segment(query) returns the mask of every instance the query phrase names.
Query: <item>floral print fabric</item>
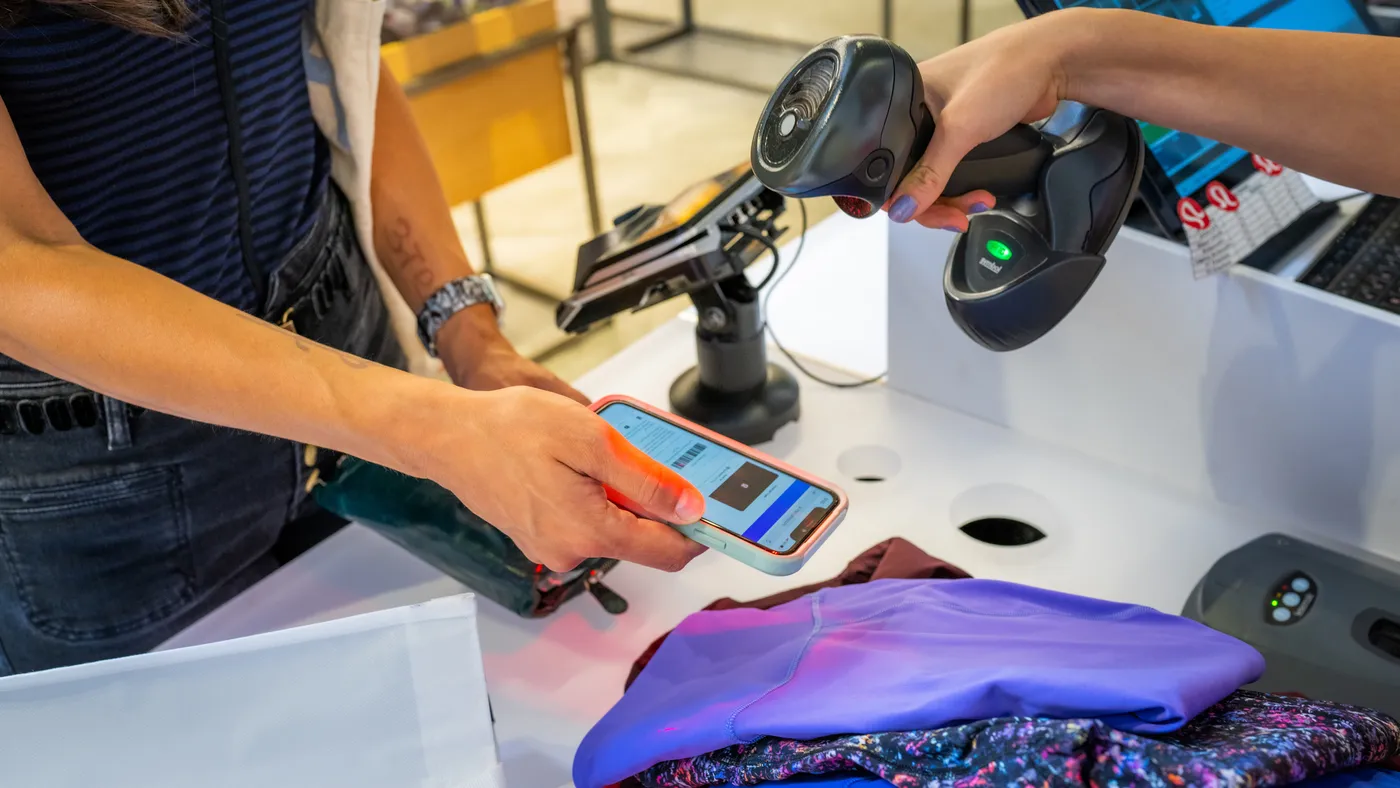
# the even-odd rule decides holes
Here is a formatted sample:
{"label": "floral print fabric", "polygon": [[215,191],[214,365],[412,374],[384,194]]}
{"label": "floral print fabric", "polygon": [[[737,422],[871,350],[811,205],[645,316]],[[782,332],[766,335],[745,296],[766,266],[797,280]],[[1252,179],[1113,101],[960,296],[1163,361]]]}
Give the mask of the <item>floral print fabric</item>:
{"label": "floral print fabric", "polygon": [[1123,732],[1092,719],[1064,720],[1017,717],[1001,718],[933,730],[827,737],[806,742],[768,738],[692,758],[659,764],[637,776],[648,788],[697,788],[727,784],[748,786],[809,776],[847,774],[881,779],[899,788],[994,788],[1000,786],[1093,786],[1173,788],[1264,787],[1287,785],[1388,759],[1400,753],[1400,729],[1395,720],[1379,712],[1349,706],[1239,690],[1171,734],[1151,736]]}

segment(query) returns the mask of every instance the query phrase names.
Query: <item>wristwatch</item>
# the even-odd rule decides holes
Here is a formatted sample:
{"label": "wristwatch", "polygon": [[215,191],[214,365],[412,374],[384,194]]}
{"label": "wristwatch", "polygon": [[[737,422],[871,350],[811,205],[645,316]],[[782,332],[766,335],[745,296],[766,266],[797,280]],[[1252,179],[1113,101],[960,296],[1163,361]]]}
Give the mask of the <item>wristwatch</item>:
{"label": "wristwatch", "polygon": [[491,277],[486,274],[458,278],[449,282],[429,296],[418,315],[418,328],[419,338],[432,356],[437,357],[436,336],[443,323],[464,309],[484,303],[490,304],[499,322],[504,311],[505,305]]}

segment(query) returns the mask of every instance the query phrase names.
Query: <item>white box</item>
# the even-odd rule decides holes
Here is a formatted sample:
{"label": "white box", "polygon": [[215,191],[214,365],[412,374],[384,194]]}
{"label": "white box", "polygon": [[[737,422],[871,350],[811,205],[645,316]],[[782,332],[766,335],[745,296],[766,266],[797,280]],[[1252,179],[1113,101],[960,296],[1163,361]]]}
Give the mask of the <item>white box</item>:
{"label": "white box", "polygon": [[474,597],[467,595],[240,639],[0,679],[0,762],[6,786],[149,788],[204,786],[276,788],[386,788],[498,788],[502,783],[486,692]]}
{"label": "white box", "polygon": [[[942,291],[943,269],[954,236],[912,225],[891,225],[889,281],[890,385],[899,391],[1138,472],[1193,496],[1257,512],[1393,558],[1400,555],[1400,317],[1268,273],[1237,266],[1224,275],[1194,280],[1186,247],[1125,228],[1107,254],[1107,266],[1078,307],[1052,332],[1024,349],[996,354],[971,341],[950,319]],[[1327,240],[1314,238],[1314,252]]]}

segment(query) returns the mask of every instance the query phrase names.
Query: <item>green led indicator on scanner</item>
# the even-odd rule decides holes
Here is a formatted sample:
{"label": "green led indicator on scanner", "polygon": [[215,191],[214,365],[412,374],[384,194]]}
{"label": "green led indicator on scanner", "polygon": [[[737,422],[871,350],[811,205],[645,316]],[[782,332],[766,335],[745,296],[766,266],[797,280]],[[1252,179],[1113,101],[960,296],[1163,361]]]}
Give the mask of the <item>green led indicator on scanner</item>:
{"label": "green led indicator on scanner", "polygon": [[986,251],[993,257],[1002,261],[1008,261],[1012,256],[1012,249],[1006,244],[997,240],[989,240],[986,244]]}

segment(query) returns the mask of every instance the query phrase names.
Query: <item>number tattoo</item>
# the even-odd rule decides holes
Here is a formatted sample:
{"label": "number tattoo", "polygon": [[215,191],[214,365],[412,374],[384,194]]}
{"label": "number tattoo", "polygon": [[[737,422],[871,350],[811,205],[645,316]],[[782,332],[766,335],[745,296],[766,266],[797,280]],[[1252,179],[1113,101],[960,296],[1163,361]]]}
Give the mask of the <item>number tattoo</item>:
{"label": "number tattoo", "polygon": [[[406,218],[398,217],[391,226],[384,230],[384,243],[388,250],[393,263],[403,271],[421,290],[426,291],[434,282],[435,276],[413,235],[411,226]],[[427,292],[420,292],[419,296],[426,296]]]}

